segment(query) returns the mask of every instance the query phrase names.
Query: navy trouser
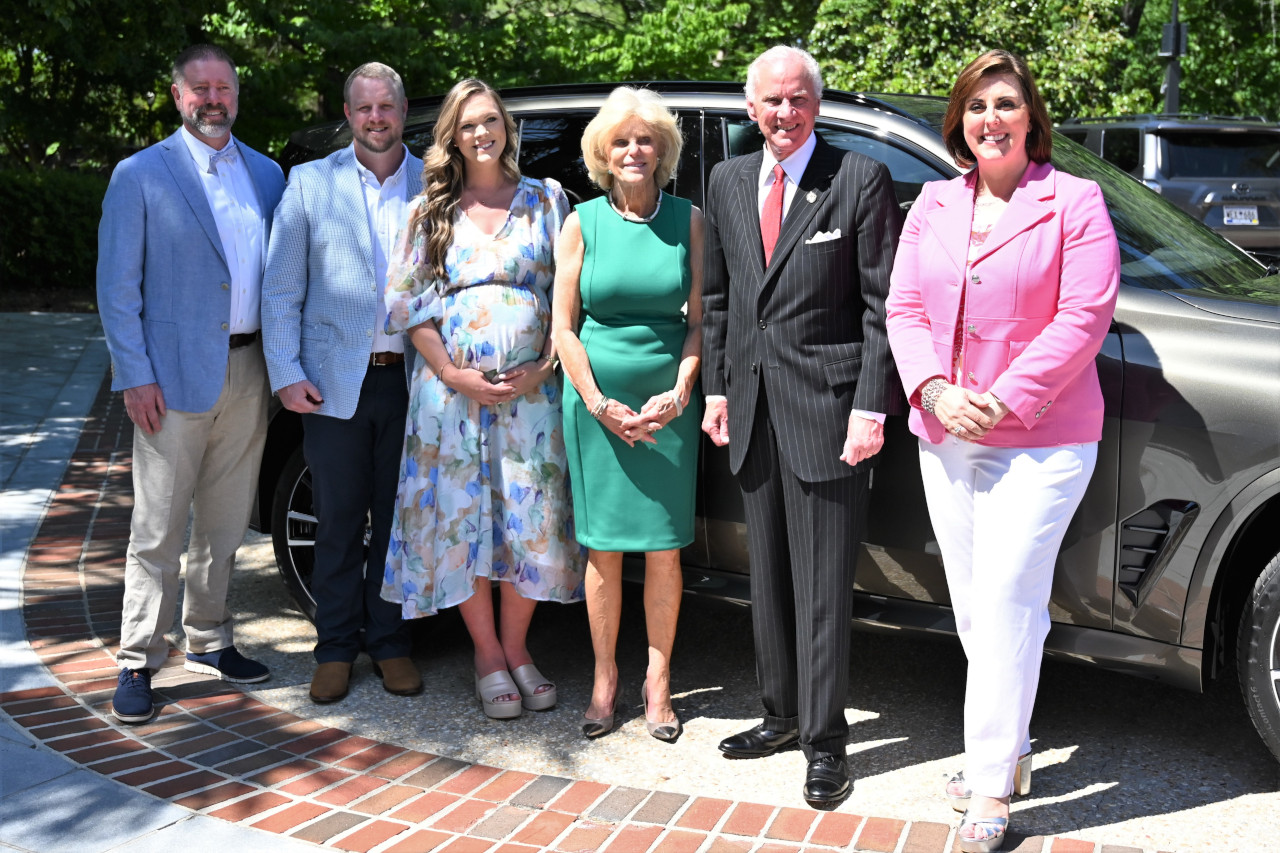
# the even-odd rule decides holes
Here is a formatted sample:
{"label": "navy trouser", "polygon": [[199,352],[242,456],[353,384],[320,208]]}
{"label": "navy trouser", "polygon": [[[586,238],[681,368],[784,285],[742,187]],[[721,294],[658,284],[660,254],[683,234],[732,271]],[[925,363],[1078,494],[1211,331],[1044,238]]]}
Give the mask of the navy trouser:
{"label": "navy trouser", "polygon": [[[314,652],[316,662],[353,662],[362,648],[360,632],[364,628],[363,649],[376,661],[409,655],[411,642],[408,628],[401,619],[398,605],[380,599],[380,592],[397,488],[408,401],[404,367],[400,364],[368,368],[355,413],[349,421],[315,414],[303,415],[305,456],[310,469],[317,529],[311,589],[317,603],[315,623],[318,637]],[[366,557],[364,539],[366,518],[372,518],[372,533]]]}

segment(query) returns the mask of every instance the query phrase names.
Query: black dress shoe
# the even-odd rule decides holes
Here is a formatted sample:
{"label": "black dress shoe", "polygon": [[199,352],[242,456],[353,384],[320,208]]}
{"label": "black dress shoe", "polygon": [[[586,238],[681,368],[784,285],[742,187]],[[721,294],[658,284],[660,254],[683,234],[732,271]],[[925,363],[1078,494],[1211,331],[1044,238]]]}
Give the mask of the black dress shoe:
{"label": "black dress shoe", "polygon": [[825,756],[809,761],[803,792],[804,798],[812,807],[819,808],[834,806],[846,798],[851,788],[846,759],[840,756]]}
{"label": "black dress shoe", "polygon": [[724,739],[719,743],[719,749],[728,756],[739,758],[756,758],[770,755],[797,742],[799,735],[797,730],[778,731],[765,728],[763,722],[748,730]]}

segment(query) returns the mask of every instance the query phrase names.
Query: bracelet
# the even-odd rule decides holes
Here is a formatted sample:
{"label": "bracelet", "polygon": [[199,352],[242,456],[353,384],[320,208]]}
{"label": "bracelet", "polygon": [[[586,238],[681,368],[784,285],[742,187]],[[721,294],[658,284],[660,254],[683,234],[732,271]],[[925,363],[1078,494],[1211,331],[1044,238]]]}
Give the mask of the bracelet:
{"label": "bracelet", "polygon": [[946,381],[940,378],[934,378],[925,385],[921,392],[921,400],[922,408],[930,414],[934,414],[936,404],[941,395],[946,391],[949,385]]}
{"label": "bracelet", "polygon": [[560,363],[560,359],[555,356],[544,356],[540,359],[546,362],[550,367],[554,374]]}
{"label": "bracelet", "polygon": [[590,413],[592,417],[598,420],[603,416],[608,404],[613,401],[602,395],[597,404],[591,409]]}
{"label": "bracelet", "polygon": [[674,389],[668,392],[668,393],[676,411],[675,417],[680,417],[684,407],[681,402],[679,393]]}

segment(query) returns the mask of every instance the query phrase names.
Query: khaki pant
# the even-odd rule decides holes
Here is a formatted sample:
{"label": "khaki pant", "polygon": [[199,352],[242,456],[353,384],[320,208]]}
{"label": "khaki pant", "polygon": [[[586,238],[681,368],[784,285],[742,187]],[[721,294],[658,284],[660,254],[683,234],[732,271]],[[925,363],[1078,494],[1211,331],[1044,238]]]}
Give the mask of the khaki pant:
{"label": "khaki pant", "polygon": [[179,585],[180,559],[190,517],[191,528],[182,619],[189,652],[200,654],[221,649],[233,644],[232,620],[225,600],[237,549],[243,541],[257,490],[257,481],[266,432],[268,389],[261,342],[230,350],[226,378],[219,398],[211,410],[197,414],[169,409],[157,434],[149,435],[135,426],[133,450],[134,507],[126,562],[120,650],[116,660],[121,667],[158,669],[168,655],[164,633],[173,622]]}

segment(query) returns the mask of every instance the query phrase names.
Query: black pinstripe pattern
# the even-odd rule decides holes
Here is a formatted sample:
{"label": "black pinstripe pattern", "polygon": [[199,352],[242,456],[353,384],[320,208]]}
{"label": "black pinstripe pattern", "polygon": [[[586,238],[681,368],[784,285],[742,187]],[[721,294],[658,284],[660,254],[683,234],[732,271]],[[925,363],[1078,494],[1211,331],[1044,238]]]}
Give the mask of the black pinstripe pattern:
{"label": "black pinstripe pattern", "polygon": [[[878,160],[839,151],[820,139],[784,220],[771,264],[764,268],[757,197],[762,152],[732,159],[714,167],[707,190],[704,280],[704,391],[729,397],[730,464],[743,486],[748,526],[757,664],[767,724],[776,729],[797,726],[806,756],[844,755],[847,730],[843,712],[849,677],[849,625],[857,547],[863,536],[868,461],[853,469],[840,460],[851,408],[893,414],[902,412],[904,400],[885,334],[884,307],[901,220],[887,169]],[[808,244],[813,234],[840,228],[840,239]]]}

